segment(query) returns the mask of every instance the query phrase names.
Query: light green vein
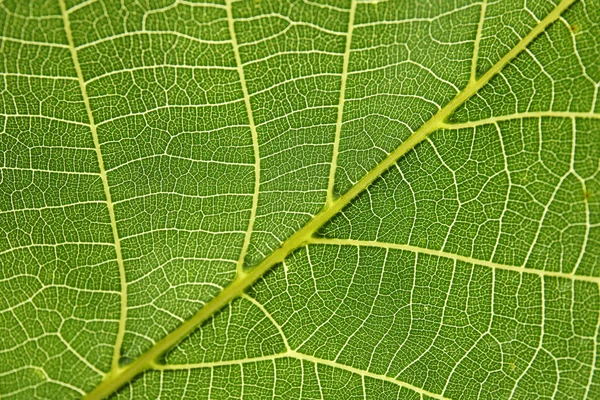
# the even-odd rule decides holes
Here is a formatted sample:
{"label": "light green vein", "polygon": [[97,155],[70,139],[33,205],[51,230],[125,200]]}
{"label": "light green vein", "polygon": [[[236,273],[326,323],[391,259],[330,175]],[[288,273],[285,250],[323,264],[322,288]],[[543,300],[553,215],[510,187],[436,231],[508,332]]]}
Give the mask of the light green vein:
{"label": "light green vein", "polygon": [[237,276],[242,278],[245,274],[244,267],[244,262],[250,243],[257,211],[260,188],[260,151],[256,126],[254,120],[252,108],[249,93],[247,88],[244,70],[239,51],[239,48],[235,31],[231,0],[227,0],[226,7],[228,26],[236,63],[238,75],[240,80],[247,115],[252,138],[253,150],[255,159],[254,172],[254,189],[251,210],[247,229],[237,265]]}
{"label": "light green vein", "polygon": [[278,331],[282,340],[284,345],[288,351],[291,349],[286,336],[281,326],[274,318],[268,310],[257,300],[253,297],[243,293],[241,297],[251,303],[260,310],[271,323]]}
{"label": "light green vein", "polygon": [[335,175],[337,167],[337,160],[339,152],[339,147],[343,122],[344,106],[345,102],[347,81],[352,38],[356,8],[356,0],[351,0],[347,33],[346,45],[343,60],[343,66],[342,70],[338,109],[333,147],[332,161],[330,169],[326,202],[327,206],[334,202],[333,194],[335,179]]}
{"label": "light green vein", "polygon": [[444,127],[445,120],[463,103],[485,85],[499,72],[567,9],[576,0],[564,0],[543,19],[512,49],[476,81],[470,83],[452,100],[416,131],[396,149],[345,193],[332,203],[328,205],[303,227],[285,241],[272,253],[259,264],[242,275],[238,275],[234,281],[203,307],[192,317],[162,339],[132,363],[109,374],[85,399],[103,399],[142,372],[156,365],[156,360],[163,354],[197,329],[197,327],[230,302],[241,294],[275,265],[283,261],[288,254],[309,242],[313,234],[369,186],[404,155],[412,149],[434,131]]}
{"label": "light green vein", "polygon": [[342,246],[371,247],[377,247],[387,249],[393,249],[407,251],[415,253],[431,255],[477,265],[489,267],[493,269],[497,269],[530,274],[537,275],[541,277],[552,277],[594,283],[600,285],[600,277],[587,276],[555,271],[550,271],[527,268],[520,266],[512,266],[455,254],[439,250],[428,249],[406,244],[399,244],[375,241],[346,239],[320,238],[311,238],[310,244],[320,244]]}
{"label": "light green vein", "polygon": [[163,371],[167,371],[186,370],[204,368],[211,368],[230,365],[239,365],[257,362],[272,361],[286,358],[309,362],[319,365],[325,365],[334,368],[347,371],[362,377],[367,377],[378,380],[389,382],[401,387],[409,389],[417,393],[425,395],[435,399],[445,400],[447,398],[439,394],[433,393],[423,389],[389,376],[359,369],[348,365],[325,359],[305,354],[293,350],[289,350],[283,353],[246,359],[231,360],[203,363],[191,364],[157,365],[152,369]]}
{"label": "light green vein", "polygon": [[537,112],[525,112],[502,115],[479,120],[460,123],[443,123],[440,128],[449,129],[459,129],[472,128],[504,121],[508,121],[520,119],[537,118],[555,118],[600,119],[600,114],[589,112],[550,111],[539,111]]}
{"label": "light green vein", "polygon": [[478,25],[476,36],[474,43],[474,48],[472,60],[470,79],[470,83],[476,81],[477,71],[476,72],[478,62],[480,43],[481,40],[483,27],[485,19],[487,4],[487,0],[483,0],[481,4],[480,19]]}
{"label": "light green vein", "polygon": [[114,245],[119,272],[121,290],[120,316],[119,323],[112,361],[112,370],[119,369],[119,364],[120,354],[124,336],[127,316],[127,285],[123,259],[114,208],[100,144],[97,132],[97,128],[91,108],[86,86],[70,26],[70,22],[66,6],[64,0],[59,0],[62,17],[69,48],[76,73],[89,122],[89,127],[92,135],[99,168],[100,176],[103,187],[113,235]]}

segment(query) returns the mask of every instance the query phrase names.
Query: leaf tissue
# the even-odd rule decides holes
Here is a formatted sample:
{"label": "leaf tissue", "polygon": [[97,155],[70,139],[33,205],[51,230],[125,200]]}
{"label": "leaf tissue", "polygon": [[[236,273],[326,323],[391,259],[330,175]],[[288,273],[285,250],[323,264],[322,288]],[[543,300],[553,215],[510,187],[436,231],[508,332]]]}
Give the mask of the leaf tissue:
{"label": "leaf tissue", "polygon": [[0,4],[0,391],[1,399],[582,399],[600,399],[600,0],[2,0]]}

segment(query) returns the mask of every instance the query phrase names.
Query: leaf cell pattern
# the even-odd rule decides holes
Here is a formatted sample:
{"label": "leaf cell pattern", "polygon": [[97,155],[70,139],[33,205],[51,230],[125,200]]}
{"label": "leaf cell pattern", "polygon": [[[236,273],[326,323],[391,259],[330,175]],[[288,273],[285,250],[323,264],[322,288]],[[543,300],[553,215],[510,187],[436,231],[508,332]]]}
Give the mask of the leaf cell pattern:
{"label": "leaf cell pattern", "polygon": [[0,397],[9,399],[110,398],[119,399],[459,399],[599,398],[600,300],[600,3],[596,0],[435,0],[425,1],[383,0],[138,0],[9,0],[0,2],[0,108]]}

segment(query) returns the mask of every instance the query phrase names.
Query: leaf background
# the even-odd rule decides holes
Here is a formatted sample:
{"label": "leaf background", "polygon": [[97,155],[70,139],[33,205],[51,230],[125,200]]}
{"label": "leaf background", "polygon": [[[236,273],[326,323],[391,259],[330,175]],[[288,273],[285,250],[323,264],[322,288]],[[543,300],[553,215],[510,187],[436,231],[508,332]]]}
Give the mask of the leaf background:
{"label": "leaf background", "polygon": [[[161,2],[87,1],[1,2],[2,56],[0,219],[0,395],[7,398],[78,398],[94,389],[114,368],[134,362],[250,267],[257,268],[290,237],[342,196],[443,109],[449,117],[434,124],[435,131],[356,197],[297,250],[168,353],[156,365],[118,392],[116,398],[596,398],[600,392],[596,371],[598,367],[600,203],[598,114],[600,6],[596,1],[577,1],[509,62],[502,60],[558,6],[551,1],[325,2],[242,1],[229,3]],[[474,95],[454,110],[451,100],[477,85]],[[478,88],[478,79],[493,72],[490,82]]]}

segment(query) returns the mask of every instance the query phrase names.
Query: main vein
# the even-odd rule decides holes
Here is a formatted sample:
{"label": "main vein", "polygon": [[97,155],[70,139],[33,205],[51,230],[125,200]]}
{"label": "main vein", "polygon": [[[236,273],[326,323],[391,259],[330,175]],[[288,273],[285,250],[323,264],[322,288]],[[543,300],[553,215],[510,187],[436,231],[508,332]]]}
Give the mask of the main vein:
{"label": "main vein", "polygon": [[445,106],[375,167],[362,178],[344,194],[326,206],[306,224],[259,264],[244,274],[238,274],[234,280],[215,297],[204,305],[196,314],[158,342],[133,362],[125,367],[113,369],[97,387],[84,398],[89,400],[105,398],[139,374],[158,365],[158,359],[167,351],[189,335],[214,314],[240,295],[275,265],[283,261],[287,255],[308,243],[315,232],[348,204],[401,158],[434,131],[444,127],[444,122],[456,109],[485,85],[534,40],[543,31],[561,15],[575,0],[563,0],[543,19],[513,48],[477,80],[472,81]]}
{"label": "main vein", "polygon": [[68,41],[68,45],[76,73],[89,122],[89,126],[92,136],[99,167],[99,172],[104,191],[113,237],[116,259],[119,271],[121,294],[119,326],[117,333],[112,360],[112,370],[118,368],[121,349],[125,332],[125,327],[127,316],[127,284],[123,258],[112,198],[103,159],[100,143],[98,138],[97,129],[92,112],[85,82],[75,46],[72,33],[67,9],[64,0],[59,0],[65,33]]}

